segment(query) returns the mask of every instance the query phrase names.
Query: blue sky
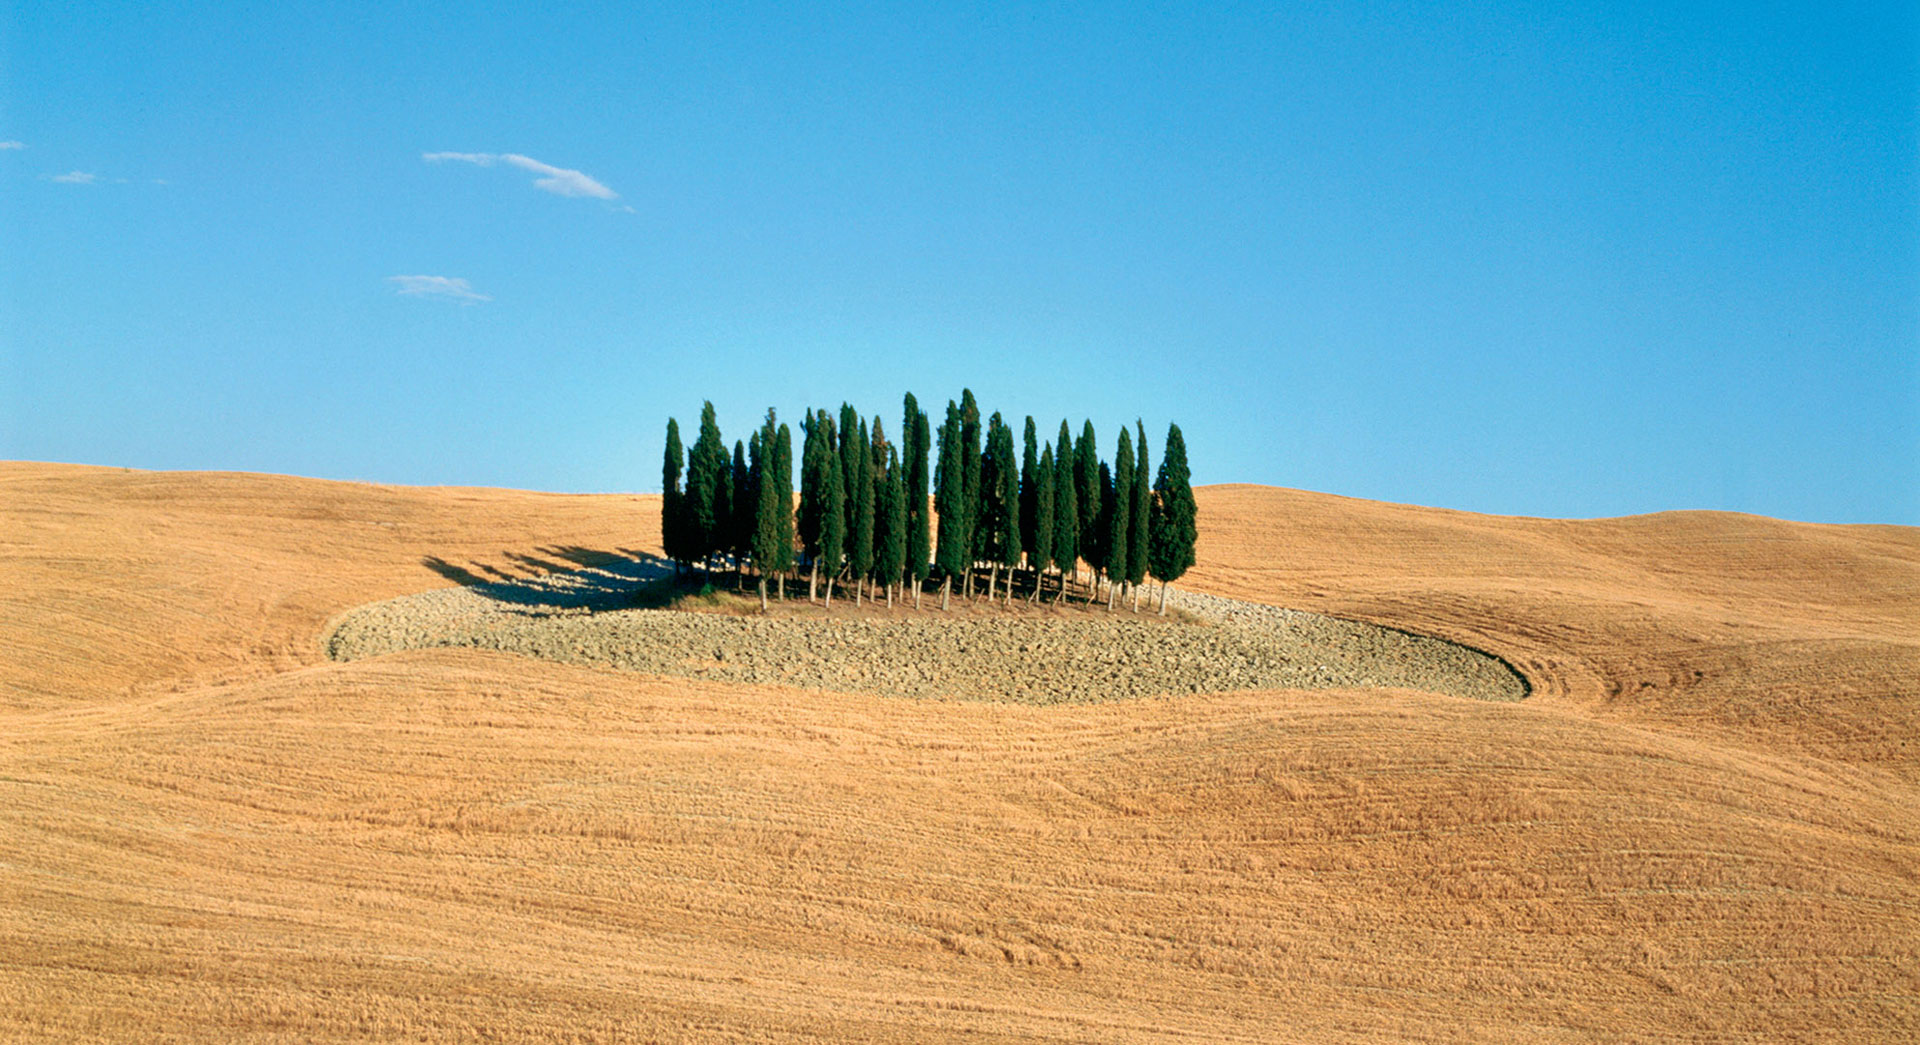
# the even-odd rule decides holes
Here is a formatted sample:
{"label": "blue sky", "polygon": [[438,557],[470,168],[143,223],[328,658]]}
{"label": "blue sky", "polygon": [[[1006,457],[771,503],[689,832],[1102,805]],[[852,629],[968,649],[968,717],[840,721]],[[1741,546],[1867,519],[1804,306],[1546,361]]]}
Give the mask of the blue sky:
{"label": "blue sky", "polygon": [[1488,512],[1575,517],[1712,507],[1819,521],[1920,523],[1920,19],[1911,5],[1154,5],[870,5],[814,13],[777,5],[174,4],[11,2],[0,13],[0,458],[577,491],[656,490],[665,417],[691,425],[709,397],[731,439],[773,405],[786,417],[849,400],[894,427],[907,389],[936,411],[964,385],[1009,416],[1094,418],[1107,452],[1121,423],[1182,424],[1198,482],[1248,481]]}

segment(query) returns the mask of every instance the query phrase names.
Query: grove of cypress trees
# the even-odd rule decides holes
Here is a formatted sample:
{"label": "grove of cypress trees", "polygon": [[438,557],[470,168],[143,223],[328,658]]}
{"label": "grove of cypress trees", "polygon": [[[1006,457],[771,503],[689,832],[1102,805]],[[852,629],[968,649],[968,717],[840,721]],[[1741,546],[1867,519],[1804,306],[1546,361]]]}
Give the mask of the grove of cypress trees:
{"label": "grove of cypress trees", "polygon": [[901,581],[906,561],[907,536],[906,495],[901,463],[897,451],[889,449],[886,464],[882,472],[884,478],[878,488],[876,503],[874,571],[884,588],[889,609],[893,606],[893,585]]}
{"label": "grove of cypress trees", "polygon": [[857,606],[861,603],[873,561],[875,500],[875,489],[868,429],[865,420],[856,418],[856,426],[843,442],[854,449],[850,457],[854,481],[849,492],[848,563],[850,580],[854,586]]}
{"label": "grove of cypress trees", "polygon": [[[1053,560],[1060,572],[1060,588],[1055,602],[1065,598],[1069,574],[1077,571],[1077,560],[1080,547],[1076,468],[1070,449],[1055,459],[1054,476],[1054,509],[1055,523],[1052,553]],[[1062,445],[1071,449],[1073,442],[1065,421],[1061,427]]]}
{"label": "grove of cypress trees", "polygon": [[1034,572],[1034,590],[1028,601],[1036,603],[1039,597],[1045,572],[1052,563],[1055,526],[1055,465],[1052,447],[1048,446],[1043,451],[1033,471],[1034,499],[1034,510],[1032,514],[1033,543],[1029,551],[1029,563]]}
{"label": "grove of cypress trees", "polygon": [[1166,608],[1166,585],[1183,575],[1195,560],[1197,506],[1193,496],[1183,437],[1176,423],[1170,427],[1159,471],[1154,482],[1154,509],[1150,515],[1149,570],[1161,582],[1160,613],[1164,615]]}
{"label": "grove of cypress trees", "polygon": [[1130,431],[1123,424],[1118,436],[1112,479],[1112,498],[1108,508],[1108,552],[1106,566],[1108,581],[1107,610],[1112,611],[1116,587],[1125,581],[1130,572],[1131,536],[1131,507],[1133,496],[1135,459]]}
{"label": "grove of cypress trees", "polygon": [[709,400],[703,405],[700,432],[689,455],[688,480],[686,493],[689,554],[704,563],[728,543],[726,530],[730,521],[719,514],[725,507],[723,487],[730,488],[731,478],[727,455],[712,404]]}
{"label": "grove of cypress trees", "polygon": [[909,393],[905,396],[903,434],[907,447],[903,463],[907,470],[905,477],[906,508],[908,515],[906,570],[913,578],[916,610],[918,609],[921,587],[930,574],[932,550],[929,510],[929,457],[931,446],[928,414],[919,409],[914,396]]}
{"label": "grove of cypress trees", "polygon": [[1140,585],[1145,579],[1148,567],[1151,497],[1147,440],[1143,424],[1136,420],[1136,461],[1133,469],[1131,489],[1128,570],[1125,579],[1131,591],[1133,613],[1138,613]]}
{"label": "grove of cypress trees", "polygon": [[681,482],[685,461],[685,455],[676,418],[670,417],[667,424],[666,443],[663,466],[662,545],[667,558],[674,562],[677,572],[687,561],[684,533],[685,529],[685,505]]}

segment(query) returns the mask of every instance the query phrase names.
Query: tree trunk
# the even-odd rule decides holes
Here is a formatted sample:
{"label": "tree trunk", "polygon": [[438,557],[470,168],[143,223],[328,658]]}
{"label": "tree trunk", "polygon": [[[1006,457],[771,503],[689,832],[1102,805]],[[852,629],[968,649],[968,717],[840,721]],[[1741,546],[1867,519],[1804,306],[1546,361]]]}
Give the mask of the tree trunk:
{"label": "tree trunk", "polygon": [[817,560],[811,564],[811,568],[809,586],[809,604],[817,602],[818,565]]}
{"label": "tree trunk", "polygon": [[1110,614],[1113,610],[1114,601],[1116,592],[1116,585],[1110,580],[1107,590],[1107,602],[1106,609]]}
{"label": "tree trunk", "polygon": [[944,612],[949,610],[949,597],[952,585],[952,577],[949,575],[943,579],[941,591],[941,609]]}
{"label": "tree trunk", "polygon": [[767,592],[767,580],[764,574],[760,576],[758,583],[758,590],[763,614],[769,611]]}
{"label": "tree trunk", "polygon": [[989,585],[987,592],[987,598],[990,603],[994,600],[997,587],[997,583],[998,563],[993,563],[991,571]]}
{"label": "tree trunk", "polygon": [[787,575],[783,572],[777,576],[777,588],[779,600],[784,602],[786,598],[784,590],[784,583]]}
{"label": "tree trunk", "polygon": [[920,578],[916,577],[913,583],[914,595],[914,607],[917,612],[921,607],[922,582]]}
{"label": "tree trunk", "polygon": [[1140,593],[1140,585],[1130,583],[1129,586],[1131,592],[1132,604],[1132,610],[1136,615],[1139,611]]}
{"label": "tree trunk", "polygon": [[894,587],[892,583],[887,583],[885,587],[886,608],[890,613],[894,607]]}
{"label": "tree trunk", "polygon": [[852,585],[854,590],[857,608],[862,605],[864,583],[862,578],[852,578]]}
{"label": "tree trunk", "polygon": [[1166,612],[1167,602],[1167,582],[1163,581],[1161,586],[1158,614],[1164,616]]}
{"label": "tree trunk", "polygon": [[824,605],[826,609],[830,610],[832,597],[835,583],[835,576],[830,574],[827,579],[824,596],[825,595]]}

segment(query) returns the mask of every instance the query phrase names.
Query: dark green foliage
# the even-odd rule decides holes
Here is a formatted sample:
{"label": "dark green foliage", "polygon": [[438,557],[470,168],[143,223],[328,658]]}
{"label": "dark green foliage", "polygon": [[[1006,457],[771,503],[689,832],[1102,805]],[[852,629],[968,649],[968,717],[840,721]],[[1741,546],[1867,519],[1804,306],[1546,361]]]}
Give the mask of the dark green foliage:
{"label": "dark green foliage", "polygon": [[751,556],[758,509],[758,495],[753,485],[753,473],[748,463],[746,447],[736,440],[731,469],[731,488],[729,502],[731,525],[729,549],[738,562]]}
{"label": "dark green foliage", "polygon": [[917,581],[925,581],[930,574],[932,550],[929,511],[929,459],[931,444],[928,415],[920,410],[912,393],[905,395],[903,435],[907,445],[903,461],[906,472],[904,480],[908,518],[906,571]]}
{"label": "dark green foliage", "polygon": [[772,457],[771,484],[775,487],[774,502],[775,520],[778,534],[774,550],[774,558],[761,568],[783,573],[792,569],[794,564],[795,526],[794,509],[792,436],[788,425],[781,423],[777,429]]}
{"label": "dark green foliage", "polygon": [[778,474],[779,455],[777,449],[778,431],[775,412],[769,408],[765,422],[754,438],[752,468],[754,476],[754,509],[750,553],[761,577],[763,594],[765,577],[784,569],[782,543],[786,543],[784,559],[791,559],[791,543],[781,516],[791,517],[790,504]]}
{"label": "dark green foliage", "polygon": [[853,448],[849,458],[853,479],[849,492],[849,518],[847,554],[850,577],[857,579],[868,577],[873,563],[875,499],[875,485],[869,445],[870,435],[865,422],[856,417],[856,427],[848,432],[844,444]]}
{"label": "dark green foliage", "polygon": [[676,418],[668,418],[663,469],[662,544],[667,557],[678,564],[686,564],[691,561],[686,551],[685,528],[685,502],[681,482],[685,461],[685,455]]}
{"label": "dark green foliage", "polygon": [[1108,502],[1106,507],[1108,538],[1105,568],[1111,582],[1118,583],[1126,580],[1130,573],[1131,535],[1131,511],[1133,495],[1135,459],[1130,432],[1123,426],[1119,432]]}
{"label": "dark green foliage", "polygon": [[813,411],[803,424],[802,482],[798,522],[798,534],[808,557],[818,559],[828,469],[838,467],[834,446],[832,423],[824,411]]}
{"label": "dark green foliage", "polygon": [[843,403],[838,415],[838,464],[842,471],[843,486],[848,498],[846,508],[847,534],[851,535],[853,531],[854,494],[857,484],[856,461],[866,450],[862,440],[858,438],[861,421],[857,411],[849,404]]}
{"label": "dark green foliage", "polygon": [[720,514],[726,508],[724,489],[730,490],[731,474],[727,455],[712,404],[709,400],[703,405],[700,432],[689,455],[688,480],[686,496],[687,550],[693,560],[706,561],[728,543],[727,524],[731,522]]}
{"label": "dark green foliage", "polygon": [[1154,506],[1150,516],[1149,569],[1154,577],[1164,582],[1176,581],[1193,564],[1197,539],[1197,506],[1193,496],[1183,437],[1177,425],[1170,425],[1165,450],[1154,484]]}
{"label": "dark green foliage", "polygon": [[[1055,459],[1054,478],[1054,505],[1055,523],[1052,553],[1053,562],[1065,575],[1076,571],[1080,545],[1079,516],[1075,463],[1070,451],[1064,451]],[[1073,441],[1067,423],[1063,420],[1060,431],[1060,446],[1073,448]]]}
{"label": "dark green foliage", "polygon": [[963,389],[959,415],[961,459],[963,469],[962,488],[966,507],[963,526],[957,534],[969,568],[972,561],[984,558],[977,553],[978,539],[976,535],[980,518],[982,464],[981,417],[977,403],[970,389]]}
{"label": "dark green foliage", "polygon": [[965,476],[967,469],[964,463],[963,430],[959,408],[950,400],[946,419],[940,431],[939,457],[935,478],[935,507],[939,520],[936,551],[936,564],[943,575],[953,577],[964,575],[970,564],[969,534],[971,529],[968,517],[974,502],[965,495]]}
{"label": "dark green foliage", "polygon": [[1124,578],[1131,585],[1138,585],[1144,580],[1148,569],[1151,496],[1147,441],[1143,425],[1136,421],[1136,461],[1132,470],[1132,482],[1130,494],[1130,516],[1128,570]]}
{"label": "dark green foliage", "polygon": [[885,586],[901,582],[906,561],[907,541],[906,492],[898,453],[890,449],[877,494],[875,524],[874,576]]}
{"label": "dark green foliage", "polygon": [[1012,568],[1018,564],[1022,550],[1019,476],[1017,471],[1012,429],[1003,423],[997,411],[990,420],[988,443],[983,461],[982,498],[985,514],[980,528],[985,534],[983,559]]}
{"label": "dark green foliage", "polygon": [[1032,569],[1044,569],[1036,556],[1038,489],[1036,475],[1038,464],[1037,432],[1034,418],[1030,415],[1025,418],[1024,441],[1019,480],[1020,492],[1019,497],[1020,549],[1028,558]]}
{"label": "dark green foliage", "polygon": [[1099,461],[1095,433],[1091,420],[1086,420],[1078,441],[1074,443],[1074,475],[1080,555],[1092,568],[1097,569],[1104,565],[1104,543],[1100,525],[1102,504],[1099,476]]}
{"label": "dark green foliage", "polygon": [[1056,527],[1055,514],[1056,487],[1055,482],[1055,462],[1051,445],[1044,448],[1032,474],[1035,494],[1033,520],[1034,543],[1029,552],[1029,566],[1039,574],[1052,566]]}
{"label": "dark green foliage", "polygon": [[[822,470],[822,487],[820,507],[820,529],[816,559],[817,564],[830,577],[838,574],[844,556],[847,536],[845,507],[846,497],[841,468],[829,456]],[[822,410],[818,416],[831,439],[833,422]]]}

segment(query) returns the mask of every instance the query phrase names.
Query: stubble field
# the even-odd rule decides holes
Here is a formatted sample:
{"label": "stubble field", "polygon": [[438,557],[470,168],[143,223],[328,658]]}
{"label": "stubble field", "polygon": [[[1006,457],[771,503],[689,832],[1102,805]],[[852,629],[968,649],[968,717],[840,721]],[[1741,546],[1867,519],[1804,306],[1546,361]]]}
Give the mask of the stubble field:
{"label": "stubble field", "polygon": [[1240,485],[1200,489],[1202,545],[1189,588],[1435,635],[1495,653],[1527,675],[1532,696],[1505,704],[1403,689],[1264,690],[1042,706],[689,680],[457,648],[329,662],[320,639],[354,607],[470,579],[528,577],[658,550],[657,498],[385,487],[252,475],[165,473],[0,463],[0,1041],[1202,1040],[1913,1040],[1920,1021],[1920,530],[1820,526],[1708,512],[1578,522],[1488,517]]}

